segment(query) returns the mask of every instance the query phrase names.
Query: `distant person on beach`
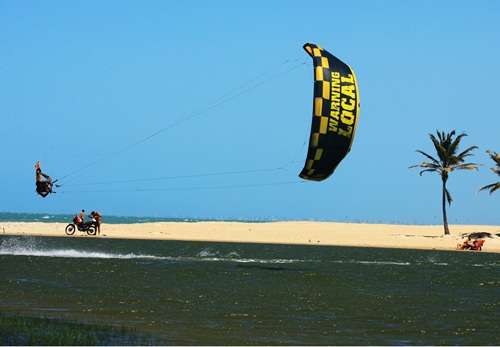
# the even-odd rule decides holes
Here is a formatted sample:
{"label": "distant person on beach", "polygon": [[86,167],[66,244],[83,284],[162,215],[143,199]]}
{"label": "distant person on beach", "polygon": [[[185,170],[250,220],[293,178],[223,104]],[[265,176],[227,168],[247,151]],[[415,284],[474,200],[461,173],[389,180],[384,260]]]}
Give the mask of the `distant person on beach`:
{"label": "distant person on beach", "polygon": [[85,211],[83,208],[82,210],[79,216],[80,216],[81,221],[84,222],[85,215]]}
{"label": "distant person on beach", "polygon": [[484,245],[485,240],[479,237],[474,241],[473,246],[469,249],[476,251],[481,251],[482,249],[483,243]]}
{"label": "distant person on beach", "polygon": [[461,243],[457,244],[457,250],[461,250],[470,249],[474,247],[474,242],[476,241],[472,241],[470,234],[465,241]]}
{"label": "distant person on beach", "polygon": [[100,227],[102,219],[102,215],[97,211],[92,211],[89,215],[90,218],[95,220],[95,222],[97,230],[97,234],[100,235]]}

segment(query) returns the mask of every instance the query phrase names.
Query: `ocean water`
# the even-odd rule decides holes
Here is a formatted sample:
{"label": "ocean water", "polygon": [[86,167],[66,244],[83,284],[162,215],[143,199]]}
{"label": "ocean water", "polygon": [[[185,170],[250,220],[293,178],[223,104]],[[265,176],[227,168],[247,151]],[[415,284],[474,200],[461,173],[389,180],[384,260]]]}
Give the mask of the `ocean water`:
{"label": "ocean water", "polygon": [[[147,217],[135,216],[121,216],[103,215],[103,222],[107,224],[121,224],[142,223],[165,222],[188,222],[211,221],[229,221],[258,222],[265,222],[271,220],[250,220],[246,219],[242,220],[230,219],[213,219],[199,218],[177,217],[159,217],[151,216]],[[37,213],[26,213],[4,212],[0,212],[0,222],[32,222],[55,223],[71,223],[74,215],[80,213],[80,211],[75,211],[75,214],[57,214]],[[87,216],[92,211],[86,211]]]}
{"label": "ocean water", "polygon": [[484,253],[314,246],[306,245],[277,245],[58,237],[0,236],[0,307],[1,311],[73,319],[132,327],[155,336],[175,345],[500,345],[500,259],[497,254]]}

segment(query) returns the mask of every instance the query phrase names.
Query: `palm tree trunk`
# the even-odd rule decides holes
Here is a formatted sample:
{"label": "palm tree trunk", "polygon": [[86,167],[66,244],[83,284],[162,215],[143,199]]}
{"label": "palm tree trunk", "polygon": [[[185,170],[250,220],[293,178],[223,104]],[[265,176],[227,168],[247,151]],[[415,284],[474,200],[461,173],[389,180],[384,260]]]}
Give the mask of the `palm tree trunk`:
{"label": "palm tree trunk", "polygon": [[444,234],[446,235],[450,235],[450,233],[448,225],[446,209],[446,182],[447,178],[443,177],[442,198],[442,208],[443,214]]}

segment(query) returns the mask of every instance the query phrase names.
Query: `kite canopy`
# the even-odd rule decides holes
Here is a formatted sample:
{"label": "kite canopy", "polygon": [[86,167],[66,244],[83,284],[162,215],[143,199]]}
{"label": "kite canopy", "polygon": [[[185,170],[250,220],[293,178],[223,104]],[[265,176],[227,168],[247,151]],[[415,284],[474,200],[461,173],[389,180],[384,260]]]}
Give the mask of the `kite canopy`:
{"label": "kite canopy", "polygon": [[318,45],[311,43],[307,43],[303,47],[313,59],[314,67],[314,95],[312,125],[308,152],[305,165],[299,176],[304,179],[318,181],[322,181],[330,176],[345,156],[349,153],[355,134],[360,104],[358,89],[354,72],[350,67]]}

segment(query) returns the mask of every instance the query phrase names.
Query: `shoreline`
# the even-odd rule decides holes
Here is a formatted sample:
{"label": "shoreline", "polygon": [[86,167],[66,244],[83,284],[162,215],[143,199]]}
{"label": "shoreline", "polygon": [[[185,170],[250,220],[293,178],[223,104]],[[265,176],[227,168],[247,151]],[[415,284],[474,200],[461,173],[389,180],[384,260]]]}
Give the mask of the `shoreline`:
{"label": "shoreline", "polygon": [[450,225],[450,235],[445,236],[442,225],[421,226],[415,225],[366,224],[328,222],[314,222],[306,221],[254,223],[242,222],[207,222],[162,222],[127,224],[110,224],[102,223],[101,228],[101,236],[90,236],[85,233],[78,231],[73,235],[69,236],[65,234],[66,223],[22,222],[0,222],[0,235],[38,236],[111,238],[157,240],[219,242],[252,243],[315,245],[415,249],[438,250],[455,250],[457,243],[461,243],[469,234],[475,237],[479,236],[486,240],[482,251],[500,253],[500,226],[470,225]]}

